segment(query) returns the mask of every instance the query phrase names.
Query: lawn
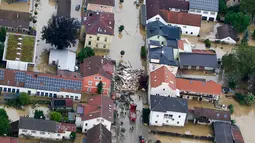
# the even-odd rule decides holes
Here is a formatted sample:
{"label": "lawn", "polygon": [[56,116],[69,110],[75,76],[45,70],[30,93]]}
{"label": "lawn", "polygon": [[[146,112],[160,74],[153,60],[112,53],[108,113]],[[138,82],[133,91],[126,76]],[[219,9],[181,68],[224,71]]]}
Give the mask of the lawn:
{"label": "lawn", "polygon": [[[21,36],[17,35],[9,34],[7,46],[6,57],[7,60],[15,60],[16,58],[20,58],[20,61],[28,62],[32,62],[33,61],[34,49],[35,39],[34,37],[26,36]],[[22,43],[21,50],[19,51],[21,54],[22,55],[17,55],[18,49],[17,51],[18,43],[18,38],[19,38],[21,37],[23,38],[22,41],[19,41]]]}

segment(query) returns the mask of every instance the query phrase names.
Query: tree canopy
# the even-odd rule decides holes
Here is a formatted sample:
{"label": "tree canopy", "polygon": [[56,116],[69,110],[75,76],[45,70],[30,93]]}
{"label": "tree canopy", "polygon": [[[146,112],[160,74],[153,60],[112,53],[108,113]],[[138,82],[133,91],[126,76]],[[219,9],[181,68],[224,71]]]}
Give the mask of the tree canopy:
{"label": "tree canopy", "polygon": [[35,110],[34,117],[34,118],[41,119],[45,119],[45,116],[42,110]]}
{"label": "tree canopy", "polygon": [[241,4],[241,9],[242,9],[246,12],[250,14],[252,17],[253,18],[255,14],[255,1],[253,0],[241,0],[240,6]]}
{"label": "tree canopy", "polygon": [[50,113],[50,120],[53,120],[58,122],[62,121],[62,117],[61,113],[53,111],[53,112]]}
{"label": "tree canopy", "polygon": [[10,128],[8,116],[5,110],[4,109],[0,109],[0,134],[1,136],[9,133],[9,130]]}
{"label": "tree canopy", "polygon": [[4,45],[1,41],[0,44],[0,60],[2,63],[2,59],[4,50]]}
{"label": "tree canopy", "polygon": [[251,19],[251,17],[249,15],[245,14],[244,14],[241,12],[236,13],[230,12],[231,13],[227,13],[226,17],[225,15],[225,19],[224,23],[232,25],[237,32],[242,32],[246,30],[250,23]]}
{"label": "tree canopy", "polygon": [[250,106],[254,103],[255,99],[255,98],[253,94],[251,93],[247,93],[249,94],[245,95],[244,100],[247,106],[248,105]]}
{"label": "tree canopy", "polygon": [[78,53],[77,58],[80,63],[84,61],[83,60],[89,57],[94,56],[95,56],[94,50],[90,47],[86,47],[84,48]]}
{"label": "tree canopy", "polygon": [[48,25],[43,27],[42,34],[42,39],[47,41],[45,42],[51,44],[51,46],[55,46],[58,49],[63,49],[67,48],[71,46],[75,46],[76,42],[76,38],[78,34],[78,30],[80,27],[80,22],[74,18],[72,18],[61,16],[52,16],[52,18],[48,21]]}
{"label": "tree canopy", "polygon": [[1,26],[0,33],[0,42],[4,43],[6,39],[6,28],[2,27]]}
{"label": "tree canopy", "polygon": [[103,90],[103,84],[101,80],[97,85],[97,92],[98,94],[102,94]]}
{"label": "tree canopy", "polygon": [[219,13],[224,14],[226,14],[228,9],[226,5],[226,4],[225,0],[219,0]]}
{"label": "tree canopy", "polygon": [[18,99],[19,103],[22,105],[26,105],[30,103],[30,96],[26,93],[23,92],[19,94]]}

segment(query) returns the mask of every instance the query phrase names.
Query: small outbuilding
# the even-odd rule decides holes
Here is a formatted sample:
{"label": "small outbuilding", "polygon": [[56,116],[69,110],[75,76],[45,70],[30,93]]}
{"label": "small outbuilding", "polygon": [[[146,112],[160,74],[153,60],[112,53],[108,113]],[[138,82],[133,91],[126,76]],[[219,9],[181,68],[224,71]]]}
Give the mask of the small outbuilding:
{"label": "small outbuilding", "polygon": [[75,71],[76,55],[77,54],[73,51],[67,50],[51,50],[50,53],[49,60],[49,64],[52,65],[56,65],[58,70],[64,70],[73,71],[71,72]]}
{"label": "small outbuilding", "polygon": [[224,25],[217,27],[217,31],[216,38],[218,40],[220,40],[220,42],[223,42],[231,44],[236,44],[238,40],[237,32],[236,32],[234,28],[227,24],[224,24]]}

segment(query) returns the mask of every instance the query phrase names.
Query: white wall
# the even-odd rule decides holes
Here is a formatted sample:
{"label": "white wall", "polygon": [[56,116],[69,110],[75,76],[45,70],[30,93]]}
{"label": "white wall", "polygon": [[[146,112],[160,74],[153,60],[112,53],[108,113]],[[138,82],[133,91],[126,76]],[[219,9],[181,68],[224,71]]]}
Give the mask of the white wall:
{"label": "white wall", "polygon": [[28,135],[32,136],[36,138],[42,138],[47,139],[58,140],[62,140],[63,135],[66,136],[65,134],[60,133],[46,132],[36,131],[24,129],[19,129],[19,137],[21,137],[23,135]]}
{"label": "white wall", "polygon": [[[186,119],[186,115],[188,114],[184,113],[174,112],[170,111],[164,112],[159,112],[151,111],[150,116],[150,125],[157,126],[167,125],[172,126],[177,126],[181,127],[184,126]],[[164,117],[165,114],[172,115],[172,116],[173,117],[169,118]]]}
{"label": "white wall", "polygon": [[77,115],[76,116],[76,120],[75,121],[76,127],[83,127],[83,122],[81,117]]}
{"label": "white wall", "polygon": [[101,123],[110,131],[112,130],[110,130],[111,128],[111,122],[101,117],[97,118],[96,118],[89,120],[87,120],[83,122],[82,132],[86,132],[93,127],[98,124]]}
{"label": "white wall", "polygon": [[181,28],[183,36],[184,35],[196,36],[199,35],[200,29],[200,27],[185,25],[179,24],[167,23],[173,26],[176,26]]}
{"label": "white wall", "polygon": [[226,37],[226,38],[219,40],[222,42],[223,42],[231,44],[236,44],[237,42],[230,37]]}
{"label": "white wall", "polygon": [[147,20],[146,23],[147,24],[154,21],[158,20],[166,25],[167,24],[163,18],[158,14],[153,17]]}
{"label": "white wall", "polygon": [[[62,92],[58,92],[42,90],[33,89],[20,87],[8,86],[4,85],[0,85],[0,88],[2,88],[2,91],[0,92],[6,92],[11,91],[8,93],[17,93],[17,91],[18,89],[20,94],[22,92],[28,93],[30,90],[31,95],[36,95],[38,91],[40,94],[37,96],[49,97],[50,97],[51,94],[53,98],[55,94],[58,98],[72,98],[74,100],[79,100],[81,99],[81,95],[80,93],[76,93]],[[46,92],[49,95],[47,96],[46,96]],[[7,89],[6,90],[6,91],[3,90]],[[43,93],[44,95],[41,94]],[[12,92],[13,91],[15,92]]]}
{"label": "white wall", "polygon": [[207,20],[208,22],[209,18],[214,18],[214,21],[216,21],[217,16],[217,12],[210,11],[200,10],[191,9],[190,8],[189,13],[202,15],[202,17],[207,17],[206,21]]}
{"label": "white wall", "polygon": [[161,85],[155,88],[151,87],[151,95],[157,95],[164,96],[177,97],[179,95],[176,90],[174,90],[168,86],[168,83],[162,83]]}

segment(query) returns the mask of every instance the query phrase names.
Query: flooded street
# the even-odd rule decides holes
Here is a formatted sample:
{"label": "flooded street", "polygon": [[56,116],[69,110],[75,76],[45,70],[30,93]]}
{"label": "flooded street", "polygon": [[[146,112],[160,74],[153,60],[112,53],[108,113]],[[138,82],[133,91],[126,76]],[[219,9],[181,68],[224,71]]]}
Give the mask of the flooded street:
{"label": "flooded street", "polygon": [[[118,0],[116,0],[115,8],[114,12],[115,16],[115,35],[112,40],[112,43],[109,55],[111,58],[117,61],[123,59],[126,62],[130,62],[133,68],[139,68],[143,69],[142,62],[140,56],[140,51],[141,47],[145,44],[144,40],[144,36],[142,34],[145,32],[140,29],[139,21],[139,17],[140,7],[136,7],[136,5],[134,5],[134,1],[124,1],[124,3],[120,4]],[[119,34],[118,29],[119,25],[124,25],[124,30],[123,30],[121,35]],[[120,52],[121,50],[125,50],[125,54],[122,59],[121,57]]]}

